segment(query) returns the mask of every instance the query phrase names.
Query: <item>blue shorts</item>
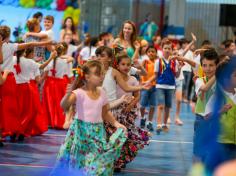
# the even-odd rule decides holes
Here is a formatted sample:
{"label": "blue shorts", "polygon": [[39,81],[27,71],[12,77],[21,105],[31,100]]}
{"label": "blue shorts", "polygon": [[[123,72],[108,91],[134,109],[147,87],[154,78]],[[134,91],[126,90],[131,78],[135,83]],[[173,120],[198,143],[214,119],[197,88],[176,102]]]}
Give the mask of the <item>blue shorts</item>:
{"label": "blue shorts", "polygon": [[176,91],[181,91],[182,93],[183,81],[184,80],[176,80]]}
{"label": "blue shorts", "polygon": [[157,103],[156,98],[156,89],[154,85],[151,89],[147,90],[143,90],[141,91],[140,104],[143,107],[151,106],[154,107],[157,105],[156,101]]}
{"label": "blue shorts", "polygon": [[157,93],[156,93],[158,105],[164,105],[166,107],[171,108],[172,104],[172,98],[174,90],[175,89],[169,89],[157,88]]}

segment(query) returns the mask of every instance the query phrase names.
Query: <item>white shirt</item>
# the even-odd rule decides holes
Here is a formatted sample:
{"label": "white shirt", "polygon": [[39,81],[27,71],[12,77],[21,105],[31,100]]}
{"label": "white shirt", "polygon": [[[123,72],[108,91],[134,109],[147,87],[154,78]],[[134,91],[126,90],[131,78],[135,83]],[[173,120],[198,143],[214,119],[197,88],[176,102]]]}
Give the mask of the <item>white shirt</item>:
{"label": "white shirt", "polygon": [[[68,64],[66,59],[61,59],[59,56],[56,61],[55,70],[56,70],[55,77],[59,78],[63,78],[64,75],[67,75],[69,77],[73,76],[72,73],[71,69],[69,68],[71,68],[71,64],[69,62]],[[52,76],[52,71],[51,71],[53,68],[53,59],[47,66],[45,69],[45,71],[48,71],[48,76]]]}
{"label": "white shirt", "polygon": [[13,56],[16,51],[17,51],[18,45],[19,44],[13,43],[5,43],[7,42],[3,43],[2,48],[3,60],[3,64],[1,64],[1,67],[3,71],[5,70],[9,70],[13,72],[14,71],[14,67],[13,64],[14,66]]}
{"label": "white shirt", "polygon": [[105,91],[109,102],[111,102],[117,99],[117,94],[116,81],[115,81],[113,76],[112,73],[113,68],[111,67],[110,66],[105,75],[105,77],[103,81],[102,87],[103,87]]}
{"label": "white shirt", "polygon": [[138,64],[142,64],[145,60],[149,60],[149,57],[145,54],[146,55],[141,55],[139,58],[138,62],[140,63]]}
{"label": "white shirt", "polygon": [[[189,60],[193,60],[194,58],[193,52],[189,50],[184,56],[184,58],[188,59]],[[191,65],[189,65],[189,64],[185,62],[185,64],[182,68],[183,71],[192,72]]]}
{"label": "white shirt", "polygon": [[77,46],[70,44],[69,43],[68,48],[66,55],[71,56],[72,56],[72,54],[79,48]]}
{"label": "white shirt", "polygon": [[49,38],[49,39],[54,40],[55,40],[54,35],[54,33],[52,29],[46,31],[42,31],[39,33],[47,34]]}
{"label": "white shirt", "polygon": [[138,70],[138,69],[132,66],[131,67],[131,68],[128,74],[131,75],[136,75]]}
{"label": "white shirt", "polygon": [[[21,57],[20,60],[19,64],[21,69],[21,72],[17,74],[16,70],[14,69],[13,73],[14,73],[16,81],[17,84],[28,83],[31,79],[35,79],[34,75],[40,75],[39,71],[39,67],[37,71],[37,66],[33,63],[36,63],[30,59],[24,58],[26,57]],[[17,59],[14,55],[13,59],[14,61],[14,65],[17,64]]]}
{"label": "white shirt", "polygon": [[33,60],[32,59],[28,59],[31,64],[29,68],[30,70],[31,68],[30,75],[30,80],[36,80],[34,79],[38,76],[40,76],[40,68],[39,70],[40,65],[41,64],[39,64]]}
{"label": "white shirt", "polygon": [[[234,103],[235,105],[236,103],[236,93],[234,94],[230,92],[228,92],[224,90],[223,91],[227,97],[228,96]],[[236,92],[236,87],[235,90]]]}
{"label": "white shirt", "polygon": [[[200,115],[204,117],[213,111],[215,109],[213,109],[215,101],[215,97],[213,93],[210,98],[209,98],[207,103],[206,104],[205,108],[205,112],[201,113],[197,113]],[[196,95],[199,95],[201,86],[205,84],[203,80],[200,78],[198,78],[195,82],[195,91]],[[211,86],[210,90],[211,88],[214,93],[215,90],[216,83],[215,85],[215,83]]]}
{"label": "white shirt", "polygon": [[80,51],[80,55],[82,58],[82,60],[86,61],[90,59],[92,58],[90,57],[96,56],[95,52],[97,48],[98,47],[94,47],[92,46],[90,50],[90,47],[86,46]]}
{"label": "white shirt", "polygon": [[[156,84],[156,88],[169,89],[175,89],[175,85],[171,85],[161,84]],[[154,72],[157,73],[159,72],[159,60],[158,58],[155,62],[154,68]],[[178,71],[178,63],[176,60],[175,69],[176,74]],[[163,58],[168,65],[169,61],[170,60],[168,60],[164,58]]]}

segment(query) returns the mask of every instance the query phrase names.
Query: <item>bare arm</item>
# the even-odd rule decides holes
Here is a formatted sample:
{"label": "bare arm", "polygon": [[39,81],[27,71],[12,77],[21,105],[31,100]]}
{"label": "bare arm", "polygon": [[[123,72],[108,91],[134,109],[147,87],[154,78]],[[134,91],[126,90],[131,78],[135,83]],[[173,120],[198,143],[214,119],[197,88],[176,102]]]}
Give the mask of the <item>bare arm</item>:
{"label": "bare arm", "polygon": [[26,36],[33,36],[41,39],[46,38],[48,38],[48,35],[43,33],[29,32],[28,33],[27,31]]}
{"label": "bare arm", "polygon": [[1,71],[0,74],[0,85],[4,84],[4,82],[5,82],[10,71],[7,71],[5,70],[2,76]]}
{"label": "bare arm", "polygon": [[214,84],[216,79],[214,75],[208,82],[200,87],[199,91],[204,92],[208,91],[213,85]]}
{"label": "bare arm", "polygon": [[192,37],[192,41],[187,45],[182,54],[183,57],[189,50],[196,41],[197,40],[195,35],[192,33],[191,32]]}
{"label": "bare arm", "polygon": [[113,126],[117,128],[121,128],[125,130],[123,131],[126,131],[126,127],[119,123],[112,114],[109,110],[109,105],[107,104],[108,105],[104,105],[102,109],[102,116],[103,120],[109,123]]}
{"label": "bare arm", "polygon": [[49,40],[48,41],[36,42],[22,43],[18,44],[17,50],[21,50],[26,49],[30,47],[41,46],[45,46],[51,44],[51,42],[53,41]]}
{"label": "bare arm", "polygon": [[65,30],[63,28],[60,33],[60,42],[63,42],[63,39],[65,34]]}
{"label": "bare arm", "polygon": [[115,69],[112,70],[112,76],[113,74],[116,81],[123,90],[127,92],[131,92],[138,91],[143,89],[143,86],[130,86],[126,83],[122,77],[120,72]]}

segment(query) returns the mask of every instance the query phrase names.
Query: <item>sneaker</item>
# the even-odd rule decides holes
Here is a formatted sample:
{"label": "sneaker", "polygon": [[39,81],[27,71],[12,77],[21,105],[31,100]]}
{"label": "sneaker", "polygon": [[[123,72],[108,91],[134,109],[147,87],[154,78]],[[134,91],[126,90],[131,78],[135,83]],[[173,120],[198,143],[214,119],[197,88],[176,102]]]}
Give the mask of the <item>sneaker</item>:
{"label": "sneaker", "polygon": [[141,119],[140,123],[140,127],[143,128],[145,128],[146,119]]}
{"label": "sneaker", "polygon": [[168,129],[167,125],[163,125],[165,126],[162,126],[162,131],[166,133],[169,132],[169,127]]}
{"label": "sneaker", "polygon": [[21,134],[20,136],[19,134],[18,141],[24,141],[24,135]]}
{"label": "sneaker", "polygon": [[116,168],[115,166],[114,171],[116,173],[120,173],[121,172],[121,168],[116,167],[118,168]]}
{"label": "sneaker", "polygon": [[152,123],[148,123],[147,125],[147,129],[150,131],[154,131],[154,129]]}
{"label": "sneaker", "polygon": [[10,136],[10,142],[16,142],[16,134],[12,134],[14,135]]}
{"label": "sneaker", "polygon": [[159,125],[158,124],[156,131],[158,135],[159,135],[162,130],[162,127]]}

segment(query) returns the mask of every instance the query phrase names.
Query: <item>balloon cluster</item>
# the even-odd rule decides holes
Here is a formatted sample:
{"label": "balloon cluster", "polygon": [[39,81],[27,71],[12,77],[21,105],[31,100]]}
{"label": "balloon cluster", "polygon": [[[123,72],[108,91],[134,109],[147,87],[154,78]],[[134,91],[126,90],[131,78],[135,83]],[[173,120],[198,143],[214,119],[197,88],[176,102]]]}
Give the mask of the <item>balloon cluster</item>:
{"label": "balloon cluster", "polygon": [[73,20],[75,25],[78,25],[79,24],[80,10],[81,9],[75,9],[72,7],[67,7],[64,12],[63,20],[64,19],[68,17],[72,17]]}
{"label": "balloon cluster", "polygon": [[47,9],[51,9],[51,5],[53,1],[54,0],[42,0],[44,1],[40,0],[36,0],[36,7],[41,8]]}
{"label": "balloon cluster", "polygon": [[31,8],[35,7],[35,0],[20,0],[19,3],[22,7],[27,8]]}

